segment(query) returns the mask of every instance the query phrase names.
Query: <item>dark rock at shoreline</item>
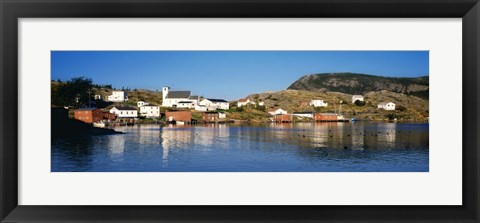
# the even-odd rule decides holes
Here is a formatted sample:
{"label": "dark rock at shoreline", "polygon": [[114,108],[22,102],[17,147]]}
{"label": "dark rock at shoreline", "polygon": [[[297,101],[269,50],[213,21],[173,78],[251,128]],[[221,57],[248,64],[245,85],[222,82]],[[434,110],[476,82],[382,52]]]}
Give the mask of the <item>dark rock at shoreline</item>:
{"label": "dark rock at shoreline", "polygon": [[51,137],[53,138],[75,136],[81,136],[90,135],[94,136],[99,135],[103,135],[122,134],[124,133],[116,131],[111,129],[100,128],[94,127],[90,124],[86,123],[73,119],[68,119],[68,110],[63,108],[51,108]]}

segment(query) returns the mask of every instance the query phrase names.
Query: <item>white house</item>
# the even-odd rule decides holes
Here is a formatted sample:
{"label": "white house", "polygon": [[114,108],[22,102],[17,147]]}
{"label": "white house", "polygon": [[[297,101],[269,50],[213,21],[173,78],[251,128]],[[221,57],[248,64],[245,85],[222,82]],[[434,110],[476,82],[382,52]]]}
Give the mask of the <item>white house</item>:
{"label": "white house", "polygon": [[102,95],[94,95],[94,99],[97,100],[102,100]]}
{"label": "white house", "polygon": [[378,108],[386,110],[395,110],[395,104],[392,102],[384,102],[379,104],[378,103]]}
{"label": "white house", "polygon": [[249,104],[251,104],[255,105],[256,103],[247,98],[242,99],[238,100],[237,105],[237,107],[240,107],[245,106]]}
{"label": "white house", "polygon": [[358,100],[360,101],[364,101],[364,97],[361,95],[353,95],[352,98],[352,103],[356,103],[354,102]]}
{"label": "white house", "polygon": [[219,118],[221,119],[225,119],[226,117],[226,113],[223,112],[219,112]]}
{"label": "white house", "polygon": [[194,109],[197,111],[205,112],[209,110],[208,109],[207,106],[203,105],[200,105],[196,104]]}
{"label": "white house", "polygon": [[150,105],[140,106],[140,116],[147,117],[160,117],[160,106]]}
{"label": "white house", "polygon": [[177,103],[176,107],[179,108],[186,108],[190,109],[195,108],[195,105],[198,104],[193,101],[181,101]]}
{"label": "white house", "polygon": [[162,88],[162,100],[163,98],[162,105],[164,107],[177,107],[179,102],[191,101],[195,103],[198,103],[198,96],[191,96],[191,92],[189,91],[170,91],[170,87],[166,86]]}
{"label": "white house", "polygon": [[128,93],[123,91],[113,91],[111,95],[107,96],[107,101],[114,102],[127,102],[128,100]]}
{"label": "white house", "polygon": [[310,118],[314,118],[314,113],[312,112],[293,112],[292,115],[294,116],[301,117]]}
{"label": "white house", "polygon": [[310,101],[310,106],[319,107],[325,107],[329,104],[327,102],[326,104],[323,100],[315,99]]}
{"label": "white house", "polygon": [[110,109],[110,113],[114,113],[118,118],[135,118],[138,116],[137,109],[133,107],[112,107],[114,108]]}
{"label": "white house", "polygon": [[140,107],[149,105],[149,103],[147,102],[142,101],[138,101],[137,103],[137,107]]}
{"label": "white house", "polygon": [[228,110],[229,108],[229,104],[226,100],[220,99],[204,99],[198,103],[201,106],[206,106],[208,110],[214,110],[219,109]]}
{"label": "white house", "polygon": [[268,111],[269,114],[274,115],[288,114],[288,112],[280,108],[276,109],[272,109]]}
{"label": "white house", "polygon": [[258,103],[259,106],[264,106],[266,104],[262,101],[261,101],[259,102]]}

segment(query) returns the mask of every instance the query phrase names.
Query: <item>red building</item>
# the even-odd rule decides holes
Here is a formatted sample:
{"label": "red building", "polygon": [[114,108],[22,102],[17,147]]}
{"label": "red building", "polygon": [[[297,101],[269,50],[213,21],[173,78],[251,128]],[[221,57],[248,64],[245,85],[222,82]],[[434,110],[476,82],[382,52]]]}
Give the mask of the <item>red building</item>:
{"label": "red building", "polygon": [[320,122],[327,122],[338,121],[338,114],[334,113],[318,113],[314,114],[314,120]]}
{"label": "red building", "polygon": [[192,116],[190,111],[165,111],[166,121],[170,121],[168,122],[175,121],[180,121],[190,123],[192,119]]}
{"label": "red building", "polygon": [[109,111],[103,111],[103,119],[110,121],[112,121],[116,120],[117,117],[116,116],[114,113],[110,113]]}
{"label": "red building", "polygon": [[278,114],[274,116],[274,121],[277,122],[283,123],[288,122],[292,122],[292,115],[290,114]]}
{"label": "red building", "polygon": [[214,122],[219,120],[220,119],[219,117],[219,113],[217,112],[204,112],[202,115],[202,120],[205,122]]}
{"label": "red building", "polygon": [[74,112],[74,118],[78,120],[82,121],[86,123],[98,122],[103,120],[104,115],[102,110],[101,109],[93,108],[82,108],[80,109],[76,109]]}

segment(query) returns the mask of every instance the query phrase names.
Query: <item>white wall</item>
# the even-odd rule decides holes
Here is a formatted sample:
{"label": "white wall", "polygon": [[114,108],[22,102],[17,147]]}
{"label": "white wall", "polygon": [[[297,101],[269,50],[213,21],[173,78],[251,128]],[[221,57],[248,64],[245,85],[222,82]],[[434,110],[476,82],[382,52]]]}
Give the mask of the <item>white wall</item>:
{"label": "white wall", "polygon": [[141,116],[150,117],[160,117],[160,107],[158,106],[144,106],[140,107],[140,114]]}
{"label": "white wall", "polygon": [[138,117],[138,112],[135,110],[119,110],[116,108],[112,108],[110,111],[110,113],[112,113],[116,114],[118,118],[133,118]]}

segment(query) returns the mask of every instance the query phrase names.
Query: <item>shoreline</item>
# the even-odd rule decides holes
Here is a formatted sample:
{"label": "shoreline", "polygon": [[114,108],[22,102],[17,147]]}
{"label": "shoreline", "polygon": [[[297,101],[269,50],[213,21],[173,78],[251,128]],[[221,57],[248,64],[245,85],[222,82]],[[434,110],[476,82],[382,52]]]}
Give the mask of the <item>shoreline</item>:
{"label": "shoreline", "polygon": [[[378,123],[407,124],[429,124],[429,122],[425,122],[403,121],[396,121],[398,122],[390,121],[378,121],[364,120],[366,121],[342,122],[315,122],[311,121],[311,122],[306,121],[300,122],[300,121],[284,123],[274,122],[224,122],[220,123],[206,122],[207,123],[202,122],[198,122],[194,124],[185,124],[181,125],[175,124],[170,124],[165,122],[153,123],[136,123],[128,127],[135,127],[135,125],[151,125],[174,126],[192,126],[215,125],[253,125],[251,126],[260,125],[273,124],[282,125],[286,125],[291,124],[289,125],[300,124],[325,124],[344,123],[348,123],[352,124],[359,123]],[[124,125],[125,126],[116,125],[112,125],[114,126],[109,126],[106,128],[117,127],[127,127]]]}

